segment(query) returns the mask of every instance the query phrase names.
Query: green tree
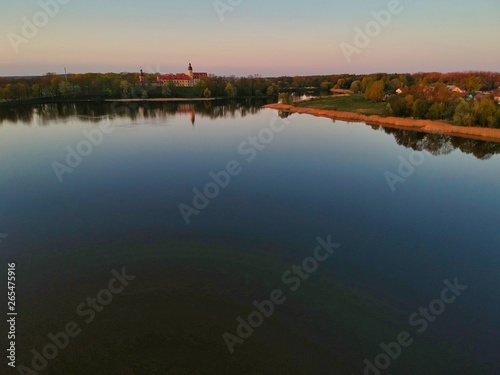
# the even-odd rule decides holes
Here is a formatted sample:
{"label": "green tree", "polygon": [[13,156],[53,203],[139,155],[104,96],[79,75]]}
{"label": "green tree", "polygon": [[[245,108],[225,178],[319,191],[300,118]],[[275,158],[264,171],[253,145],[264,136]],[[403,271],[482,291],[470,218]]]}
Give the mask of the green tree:
{"label": "green tree", "polygon": [[171,96],[172,97],[177,97],[179,94],[179,88],[171,81],[169,81],[167,85],[168,85],[168,89],[170,90]]}
{"label": "green tree", "polygon": [[76,85],[72,85],[71,83],[66,81],[62,81],[59,85],[58,90],[61,95],[65,97],[75,97],[81,94],[81,89],[80,87]]}
{"label": "green tree", "polygon": [[164,84],[163,86],[162,84],[162,96],[167,98],[172,97],[172,92],[169,85],[168,84]]}
{"label": "green tree", "polygon": [[129,98],[130,96],[130,90],[131,84],[126,80],[122,80],[120,83],[121,94],[122,98]]}
{"label": "green tree", "polygon": [[456,108],[453,119],[454,124],[461,126],[473,126],[475,122],[475,117],[473,112],[472,103],[464,101],[463,98]]}
{"label": "green tree", "polygon": [[207,88],[207,84],[204,80],[193,86],[193,93],[195,97],[203,97],[205,89]]}
{"label": "green tree", "polygon": [[412,108],[413,116],[413,117],[417,118],[422,119],[426,118],[430,107],[430,103],[427,100],[423,99],[417,99],[413,104]]}
{"label": "green tree", "polygon": [[480,126],[485,126],[496,127],[496,121],[495,117],[497,110],[497,106],[494,100],[490,98],[486,98],[474,103],[473,108],[476,121]]}
{"label": "green tree", "polygon": [[490,123],[489,126],[491,127],[500,128],[500,106],[497,110],[494,118],[494,122]]}
{"label": "green tree", "polygon": [[212,96],[211,90],[207,88],[206,87],[203,93],[203,96],[206,98],[211,98]]}
{"label": "green tree", "polygon": [[433,120],[439,120],[444,119],[446,107],[444,102],[436,102],[430,107],[427,114],[427,118]]}
{"label": "green tree", "polygon": [[409,95],[405,96],[394,94],[389,97],[388,102],[392,112],[395,116],[400,117],[405,117],[409,116],[412,112],[414,102],[413,100],[413,96]]}
{"label": "green tree", "polygon": [[403,117],[407,116],[407,107],[405,98],[399,95],[394,95],[390,96],[388,100],[389,105],[393,114],[398,117]]}

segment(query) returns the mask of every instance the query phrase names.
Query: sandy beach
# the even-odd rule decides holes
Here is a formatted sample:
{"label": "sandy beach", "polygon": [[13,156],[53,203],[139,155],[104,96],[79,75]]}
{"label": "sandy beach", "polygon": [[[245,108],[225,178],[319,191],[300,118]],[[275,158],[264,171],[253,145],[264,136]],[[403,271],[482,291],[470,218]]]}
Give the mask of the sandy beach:
{"label": "sandy beach", "polygon": [[485,128],[479,127],[469,127],[455,126],[442,121],[422,120],[394,117],[384,117],[373,115],[369,116],[351,112],[347,112],[309,108],[296,107],[292,105],[282,104],[271,104],[264,107],[286,112],[305,114],[350,122],[362,122],[371,125],[378,125],[386,127],[401,129],[434,134],[442,134],[459,137],[468,138],[500,143],[500,129]]}

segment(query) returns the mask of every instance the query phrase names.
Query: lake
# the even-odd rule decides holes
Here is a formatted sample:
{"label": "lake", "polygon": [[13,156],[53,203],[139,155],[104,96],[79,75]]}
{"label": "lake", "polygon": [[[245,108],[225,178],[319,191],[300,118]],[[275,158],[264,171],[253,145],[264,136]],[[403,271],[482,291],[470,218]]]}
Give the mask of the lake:
{"label": "lake", "polygon": [[500,374],[500,292],[500,229],[500,144],[370,126],[302,115],[290,115],[262,108],[263,102],[228,102],[123,104],[71,103],[0,109],[0,249],[3,277],[7,277],[7,263],[16,263],[16,365],[52,374]]}

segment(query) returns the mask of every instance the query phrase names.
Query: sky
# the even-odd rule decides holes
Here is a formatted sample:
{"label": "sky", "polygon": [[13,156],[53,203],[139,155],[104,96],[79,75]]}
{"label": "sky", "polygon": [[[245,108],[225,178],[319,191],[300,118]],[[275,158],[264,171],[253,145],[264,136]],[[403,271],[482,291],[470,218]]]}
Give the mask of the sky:
{"label": "sky", "polygon": [[141,0],[0,0],[0,76],[39,75],[49,72],[63,73],[66,66],[68,73],[105,72],[136,72],[142,67],[146,72],[176,73],[185,72],[190,61],[196,71],[220,75],[246,76],[256,74],[267,76],[389,72],[442,72],[475,70],[500,71],[500,0],[358,0],[346,1],[324,0]]}

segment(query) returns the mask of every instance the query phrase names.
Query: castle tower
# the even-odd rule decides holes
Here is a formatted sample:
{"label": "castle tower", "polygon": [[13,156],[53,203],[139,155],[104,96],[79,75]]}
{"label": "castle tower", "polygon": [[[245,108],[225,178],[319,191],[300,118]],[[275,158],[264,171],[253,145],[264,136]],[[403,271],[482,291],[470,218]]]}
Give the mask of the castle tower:
{"label": "castle tower", "polygon": [[191,78],[189,79],[193,79],[193,69],[191,63],[189,63],[188,72],[188,76]]}
{"label": "castle tower", "polygon": [[142,69],[140,70],[139,81],[140,85],[142,86],[144,82],[144,74]]}

